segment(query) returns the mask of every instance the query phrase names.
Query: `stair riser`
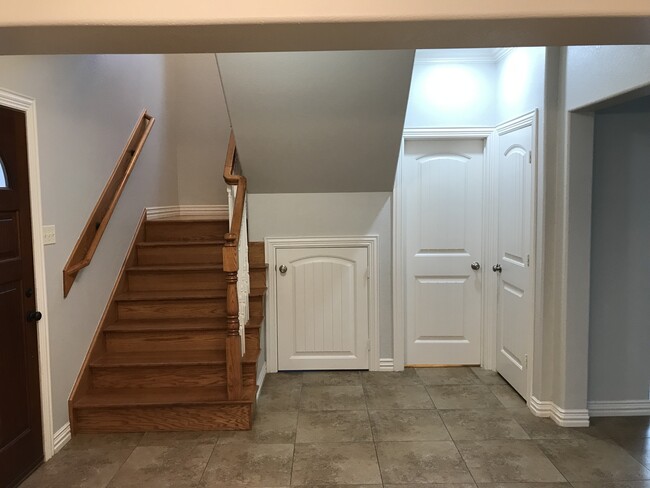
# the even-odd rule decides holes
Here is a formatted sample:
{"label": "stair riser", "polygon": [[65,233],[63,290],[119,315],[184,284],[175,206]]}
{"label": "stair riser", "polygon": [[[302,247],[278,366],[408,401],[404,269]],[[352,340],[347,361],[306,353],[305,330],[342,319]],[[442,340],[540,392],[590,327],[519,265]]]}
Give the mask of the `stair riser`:
{"label": "stair riser", "polygon": [[160,331],[134,332],[113,332],[107,331],[105,335],[107,352],[174,351],[221,350],[225,349],[225,332],[216,330],[185,331],[179,332],[175,331],[169,332]]}
{"label": "stair riser", "polygon": [[[169,388],[196,387],[215,387],[227,385],[225,364],[215,364],[213,365],[187,365],[145,366],[139,367],[133,366],[116,368],[92,367],[92,384],[94,388]],[[243,370],[244,386],[254,385],[256,380],[256,366],[252,364],[243,364]]]}
{"label": "stair riser", "polygon": [[218,271],[137,271],[133,270],[128,272],[129,291],[164,291],[187,290],[212,290],[225,289],[226,285],[224,272]]}
{"label": "stair riser", "polygon": [[266,277],[266,269],[255,269],[250,271],[250,284],[251,288],[267,288]]}
{"label": "stair riser", "polygon": [[210,318],[225,317],[225,299],[201,299],[199,300],[140,301],[118,302],[118,316],[120,320],[164,319],[199,318]]}
{"label": "stair riser", "polygon": [[146,242],[177,241],[211,241],[223,239],[224,235],[228,232],[228,222],[194,222],[172,221],[151,221],[146,224]]}
{"label": "stair riser", "polygon": [[137,255],[138,265],[180,264],[221,264],[223,255],[222,246],[205,245],[203,246],[161,246],[151,247],[143,246],[138,248]]}
{"label": "stair riser", "polygon": [[252,425],[252,404],[227,405],[197,405],[153,407],[97,408],[75,409],[75,433],[128,432],[169,431],[199,431],[222,430],[249,430]]}

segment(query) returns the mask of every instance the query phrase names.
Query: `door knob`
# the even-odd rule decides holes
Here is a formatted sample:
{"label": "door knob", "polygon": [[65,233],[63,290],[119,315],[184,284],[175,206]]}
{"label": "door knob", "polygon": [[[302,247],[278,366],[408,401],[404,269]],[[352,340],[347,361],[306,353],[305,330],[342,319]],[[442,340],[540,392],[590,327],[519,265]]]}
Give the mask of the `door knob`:
{"label": "door knob", "polygon": [[281,274],[285,274],[287,271],[287,266],[285,265],[281,265],[279,268],[279,270]]}
{"label": "door knob", "polygon": [[27,319],[30,322],[37,322],[41,320],[42,318],[42,313],[38,311],[33,311],[28,314]]}
{"label": "door knob", "polygon": [[480,269],[480,267],[481,267],[479,262],[473,262],[471,265],[471,269],[476,271]]}
{"label": "door knob", "polygon": [[493,271],[496,272],[500,273],[502,272],[502,268],[500,264],[495,264],[492,268]]}

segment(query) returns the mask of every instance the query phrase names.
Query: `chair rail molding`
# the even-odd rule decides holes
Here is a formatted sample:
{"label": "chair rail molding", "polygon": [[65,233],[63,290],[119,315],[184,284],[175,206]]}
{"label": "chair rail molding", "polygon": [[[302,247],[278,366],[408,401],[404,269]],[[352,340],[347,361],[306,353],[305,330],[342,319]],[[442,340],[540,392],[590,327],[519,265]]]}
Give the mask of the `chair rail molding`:
{"label": "chair rail molding", "polygon": [[37,308],[43,313],[43,317],[38,323],[38,343],[40,374],[39,380],[40,384],[44,457],[46,461],[54,455],[55,447],[52,402],[52,389],[49,334],[44,244],[40,170],[36,108],[36,101],[32,98],[0,88],[0,105],[24,112],[26,117],[28,165],[34,266],[34,271]]}
{"label": "chair rail molding", "polygon": [[282,237],[265,237],[265,254],[268,264],[269,273],[268,284],[268,299],[266,305],[266,364],[268,373],[278,373],[278,335],[277,312],[277,288],[274,274],[277,266],[276,257],[276,250],[281,249],[309,248],[316,247],[347,248],[353,247],[366,248],[368,255],[369,284],[368,293],[368,313],[370,346],[369,359],[369,371],[381,371],[379,352],[379,331],[378,322],[379,312],[378,289],[378,278],[379,272],[377,252],[379,236],[375,235],[367,235],[365,236]]}

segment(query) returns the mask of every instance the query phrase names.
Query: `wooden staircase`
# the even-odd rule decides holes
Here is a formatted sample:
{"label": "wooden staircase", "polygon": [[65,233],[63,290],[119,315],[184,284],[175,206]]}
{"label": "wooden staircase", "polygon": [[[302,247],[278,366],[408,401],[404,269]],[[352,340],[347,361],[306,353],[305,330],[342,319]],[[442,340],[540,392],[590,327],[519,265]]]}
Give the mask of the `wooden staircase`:
{"label": "wooden staircase", "polygon": [[241,396],[232,398],[227,369],[227,282],[223,264],[224,235],[229,232],[227,220],[181,218],[146,221],[143,216],[114,290],[70,399],[70,416],[73,433],[208,430],[246,430],[251,428],[256,392],[256,370],[260,347],[260,327],[263,319],[266,272],[263,243],[249,243],[250,293],[250,319],[245,328],[245,354],[241,359]]}

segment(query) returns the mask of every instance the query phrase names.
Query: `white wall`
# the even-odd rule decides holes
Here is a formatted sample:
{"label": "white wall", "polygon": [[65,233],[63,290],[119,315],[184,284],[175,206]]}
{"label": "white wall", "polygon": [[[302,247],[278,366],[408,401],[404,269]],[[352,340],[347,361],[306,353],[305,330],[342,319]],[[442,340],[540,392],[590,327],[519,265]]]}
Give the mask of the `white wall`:
{"label": "white wall", "polygon": [[[177,204],[176,164],[170,139],[167,74],[164,56],[146,56],[40,56],[0,58],[0,86],[36,99],[44,224],[56,224],[56,244],[45,248],[50,339],[54,426],[55,432],[68,421],[67,400],[120,268],[137,223],[145,206]],[[62,269],[119,156],[143,106],[157,119],[135,169],[128,183],[91,265],[80,273],[67,299],[63,300]]]}
{"label": "white wall", "polygon": [[[556,123],[558,130],[558,146],[554,187],[555,215],[546,222],[556,237],[556,254],[553,267],[546,274],[546,279],[553,280],[554,286],[546,290],[545,304],[556,311],[555,320],[545,323],[550,340],[545,348],[554,352],[553,390],[550,397],[559,407],[571,409],[585,409],[587,402],[589,335],[589,299],[591,232],[591,173],[593,162],[593,116],[589,114],[590,106],[650,83],[650,46],[606,46],[578,47],[562,48],[559,60],[560,93]],[[585,113],[571,112],[577,108],[585,109]]]}
{"label": "white wall", "polygon": [[413,60],[413,51],[351,51],[342,52],[256,53],[222,54],[218,56],[224,87],[241,160],[251,193],[311,193],[381,191],[392,190],[406,107]]}
{"label": "white wall", "polygon": [[647,321],[650,316],[650,302],[647,297],[650,286],[650,255],[647,250],[650,238],[650,115],[650,104],[643,113],[609,113],[596,115],[593,179],[592,221],[589,374],[589,401],[648,400],[650,384],[650,328]]}
{"label": "white wall", "polygon": [[174,104],[173,129],[176,140],[176,154],[178,170],[178,197],[180,205],[195,204],[205,205],[218,204],[227,204],[227,198],[223,176],[223,169],[230,131],[230,123],[215,57],[213,54],[183,54],[167,56],[167,62],[172,78],[171,85],[175,94],[170,101]]}
{"label": "white wall", "polygon": [[261,241],[266,237],[331,236],[378,235],[379,287],[379,303],[380,357],[385,358],[392,358],[392,287],[391,258],[392,254],[391,221],[391,192],[375,193],[263,194],[250,194],[248,198],[250,240]]}
{"label": "white wall", "polygon": [[439,127],[468,127],[495,126],[497,122],[496,83],[497,72],[495,63],[484,60],[473,62],[434,60],[427,58],[420,59],[419,50],[413,69],[405,123],[405,128]]}

